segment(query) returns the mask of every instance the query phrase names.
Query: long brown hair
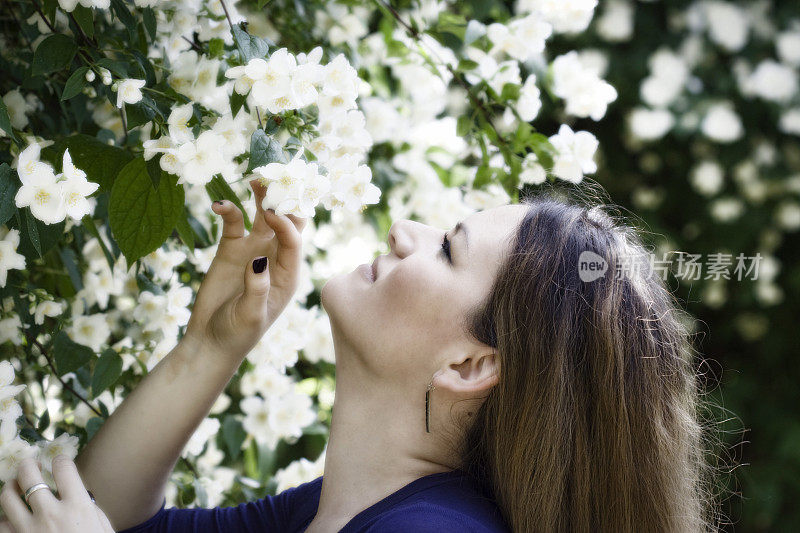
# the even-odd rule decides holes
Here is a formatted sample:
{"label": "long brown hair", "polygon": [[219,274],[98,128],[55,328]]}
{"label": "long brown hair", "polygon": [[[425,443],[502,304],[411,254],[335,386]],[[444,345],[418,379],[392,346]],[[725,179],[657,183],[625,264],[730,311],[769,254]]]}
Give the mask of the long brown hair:
{"label": "long brown hair", "polygon": [[[529,209],[515,236],[510,255],[501,267],[488,299],[468,317],[466,328],[476,339],[498,349],[501,377],[465,430],[462,468],[478,480],[497,503],[512,531],[698,532],[716,530],[711,478],[713,469],[708,462],[700,390],[689,329],[681,318],[682,311],[660,275],[650,270],[649,254],[638,233],[602,204],[588,205],[589,194],[565,199],[554,188],[520,200]],[[578,257],[589,250],[607,262],[607,272],[595,281],[581,281]]]}

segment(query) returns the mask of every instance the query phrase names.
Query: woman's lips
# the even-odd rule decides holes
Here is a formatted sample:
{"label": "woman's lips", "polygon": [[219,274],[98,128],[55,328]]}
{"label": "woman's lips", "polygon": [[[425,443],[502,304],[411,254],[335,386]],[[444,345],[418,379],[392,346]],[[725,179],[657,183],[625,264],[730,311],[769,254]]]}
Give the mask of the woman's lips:
{"label": "woman's lips", "polygon": [[358,266],[357,268],[361,273],[365,279],[371,283],[373,283],[375,279],[370,264],[365,263]]}

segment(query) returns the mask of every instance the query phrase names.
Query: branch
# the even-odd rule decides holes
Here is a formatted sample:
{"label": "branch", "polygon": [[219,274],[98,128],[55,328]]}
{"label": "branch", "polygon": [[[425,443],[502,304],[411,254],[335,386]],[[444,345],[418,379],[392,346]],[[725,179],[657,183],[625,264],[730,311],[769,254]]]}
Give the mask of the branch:
{"label": "branch", "polygon": [[105,418],[99,410],[89,403],[89,401],[76,391],[59,376],[54,364],[43,345],[33,337],[29,337],[29,341],[37,347],[42,355],[44,356],[53,374],[63,387],[71,393],[83,403],[89,407],[98,417]]}
{"label": "branch", "polygon": [[233,29],[233,25],[230,17],[224,0],[220,0],[220,3],[231,28],[232,29]]}
{"label": "branch", "polygon": [[33,0],[34,7],[50,30],[54,33],[58,33],[57,32],[53,25],[48,21],[40,7],[38,0]]}

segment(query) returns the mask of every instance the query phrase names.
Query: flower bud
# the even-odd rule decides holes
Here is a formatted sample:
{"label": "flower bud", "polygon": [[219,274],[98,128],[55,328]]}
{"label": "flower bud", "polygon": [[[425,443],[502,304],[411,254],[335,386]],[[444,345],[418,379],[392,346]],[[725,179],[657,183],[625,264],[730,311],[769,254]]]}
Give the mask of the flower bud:
{"label": "flower bud", "polygon": [[92,82],[95,80],[96,76],[94,71],[90,70],[88,70],[85,75],[85,78],[87,82]]}

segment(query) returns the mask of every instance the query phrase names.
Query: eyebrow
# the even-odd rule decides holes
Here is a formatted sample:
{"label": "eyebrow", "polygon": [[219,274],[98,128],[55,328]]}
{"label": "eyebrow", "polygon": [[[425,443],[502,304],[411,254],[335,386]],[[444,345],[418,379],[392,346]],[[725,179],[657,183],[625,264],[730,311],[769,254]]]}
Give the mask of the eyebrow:
{"label": "eyebrow", "polygon": [[461,222],[458,222],[454,229],[453,236],[462,230],[463,235],[463,239],[465,246],[466,252],[470,251],[469,250],[468,228]]}

